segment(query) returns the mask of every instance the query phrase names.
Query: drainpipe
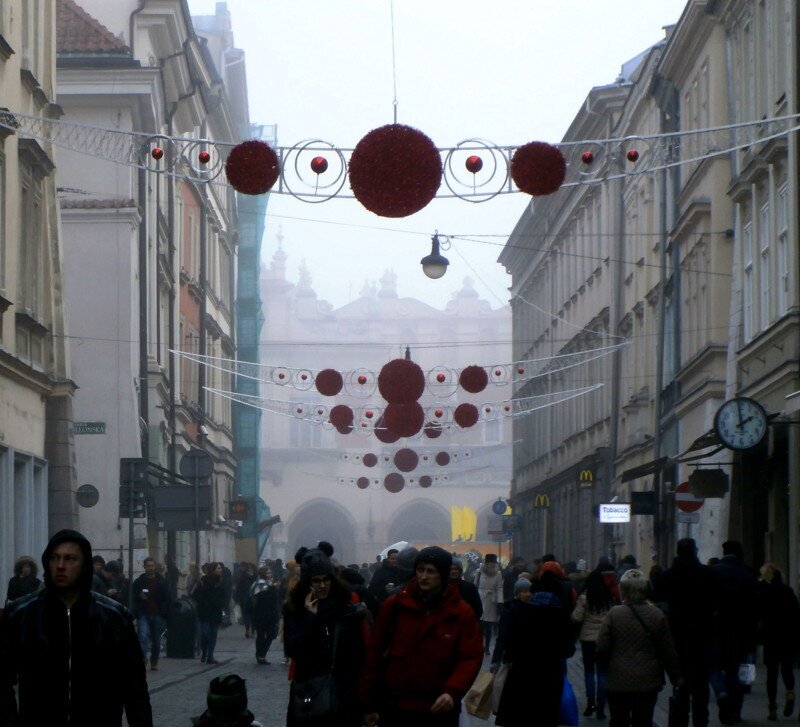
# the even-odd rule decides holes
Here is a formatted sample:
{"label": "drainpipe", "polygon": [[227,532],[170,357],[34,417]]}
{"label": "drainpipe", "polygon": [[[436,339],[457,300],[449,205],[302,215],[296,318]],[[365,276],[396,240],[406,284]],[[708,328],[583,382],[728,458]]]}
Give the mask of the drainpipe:
{"label": "drainpipe", "polygon": [[[207,327],[206,323],[207,307],[207,228],[208,224],[206,206],[206,197],[202,196],[202,202],[200,218],[200,265],[199,276],[200,298],[199,350],[201,357],[207,355]],[[206,411],[206,397],[205,393],[206,379],[206,367],[202,364],[198,369],[198,396],[197,400],[200,411],[200,419],[197,427],[205,423]]]}
{"label": "drainpipe", "polygon": [[[171,349],[175,344],[175,318],[176,296],[175,261],[175,187],[176,179],[171,177],[168,181],[167,215],[168,239],[168,266],[171,277],[169,284],[168,335],[168,339]],[[171,351],[168,354],[169,402],[167,413],[170,430],[170,445],[168,449],[168,469],[172,472],[176,472],[176,435],[176,374],[175,353]],[[178,107],[176,103],[170,112],[168,119],[168,134],[171,138],[173,134],[173,118]],[[170,162],[170,169],[174,163],[174,157]],[[171,144],[168,153],[173,153]]]}
{"label": "drainpipe", "polygon": [[146,170],[140,167],[137,173],[138,199],[141,210],[141,220],[139,224],[138,251],[139,295],[139,397],[140,419],[145,425],[140,435],[141,439],[142,457],[149,458],[149,414],[148,369],[148,279],[147,270],[148,238],[147,234],[148,214],[148,207],[146,197]]}

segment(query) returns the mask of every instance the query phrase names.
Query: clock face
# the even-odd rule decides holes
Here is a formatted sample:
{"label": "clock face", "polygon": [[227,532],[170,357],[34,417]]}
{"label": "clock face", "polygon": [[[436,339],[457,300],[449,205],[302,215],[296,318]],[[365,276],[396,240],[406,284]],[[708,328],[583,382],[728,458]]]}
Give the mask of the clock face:
{"label": "clock face", "polygon": [[756,446],[763,440],[767,430],[767,416],[765,410],[759,403],[752,399],[744,397],[738,397],[725,402],[719,409],[715,417],[714,428],[720,440],[726,447],[736,450],[746,450]]}

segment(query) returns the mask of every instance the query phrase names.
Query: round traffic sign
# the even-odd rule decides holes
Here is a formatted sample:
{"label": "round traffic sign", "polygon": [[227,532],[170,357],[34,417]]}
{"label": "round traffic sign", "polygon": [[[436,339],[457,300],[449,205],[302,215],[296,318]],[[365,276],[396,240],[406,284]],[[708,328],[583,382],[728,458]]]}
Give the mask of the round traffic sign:
{"label": "round traffic sign", "polygon": [[205,451],[197,448],[193,448],[184,453],[179,462],[179,470],[182,476],[187,479],[210,477],[213,473],[213,461],[210,455]]}
{"label": "round traffic sign", "polygon": [[492,508],[494,515],[502,515],[506,512],[507,508],[507,503],[501,498],[499,498],[493,503]]}
{"label": "round traffic sign", "polygon": [[704,505],[704,498],[699,498],[689,491],[689,482],[679,484],[675,491],[675,500],[677,508],[683,512],[689,513],[697,511]]}
{"label": "round traffic sign", "polygon": [[76,499],[79,505],[86,508],[94,507],[99,500],[99,491],[93,484],[84,484],[76,489]]}

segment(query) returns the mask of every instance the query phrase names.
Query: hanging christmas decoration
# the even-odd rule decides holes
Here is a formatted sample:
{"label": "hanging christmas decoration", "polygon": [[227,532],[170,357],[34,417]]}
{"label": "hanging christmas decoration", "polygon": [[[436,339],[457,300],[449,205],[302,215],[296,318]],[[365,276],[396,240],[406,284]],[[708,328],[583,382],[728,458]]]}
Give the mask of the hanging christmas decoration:
{"label": "hanging christmas decoration", "polygon": [[372,453],[368,453],[363,456],[362,461],[365,466],[370,467],[374,467],[377,463],[377,456]]}
{"label": "hanging christmas decoration", "polygon": [[265,142],[258,140],[249,140],[239,144],[232,149],[225,164],[225,169],[228,180],[233,188],[242,194],[253,195],[263,194],[271,189],[278,179],[280,174],[280,164],[276,152]]}
{"label": "hanging christmas decoration", "polygon": [[562,153],[556,146],[543,142],[534,141],[519,147],[514,154],[511,163],[511,177],[520,190],[533,196],[540,196],[552,194],[558,190],[566,177],[566,162]]}
{"label": "hanging christmas decoration", "polygon": [[474,155],[470,155],[465,162],[465,166],[468,171],[473,174],[480,172],[483,167],[483,162],[480,156]]}
{"label": "hanging christmas decoration", "polygon": [[343,379],[341,374],[337,371],[333,369],[324,369],[318,373],[315,379],[315,385],[320,394],[324,396],[334,396],[342,390],[343,386]]}
{"label": "hanging christmas decoration", "polygon": [[417,401],[425,391],[425,375],[419,365],[407,359],[396,359],[384,365],[378,376],[378,388],[381,395],[387,402],[400,404]]}
{"label": "hanging christmas decoration", "polygon": [[375,425],[374,432],[376,438],[380,441],[386,444],[391,444],[399,440],[400,436],[386,426],[383,416],[378,419]]}
{"label": "hanging christmas decoration", "polygon": [[416,468],[419,462],[419,458],[417,454],[414,450],[407,448],[396,451],[394,458],[394,463],[398,470],[402,472],[411,472]]}
{"label": "hanging christmas decoration", "polygon": [[626,152],[626,157],[629,162],[634,163],[638,161],[639,157],[639,152],[635,149],[631,149]]}
{"label": "hanging christmas decoration", "polygon": [[153,159],[158,160],[162,159],[164,155],[164,151],[163,148],[156,146],[151,151],[151,155]]}
{"label": "hanging christmas decoration", "polygon": [[429,421],[424,428],[424,433],[426,437],[431,439],[435,439],[441,436],[443,427],[441,423],[437,422]]}
{"label": "hanging christmas decoration", "polygon": [[479,419],[480,413],[475,405],[467,403],[461,403],[455,410],[453,417],[454,421],[462,428],[468,428],[474,426]]}
{"label": "hanging christmas decoration", "polygon": [[384,480],[384,485],[386,490],[391,493],[398,493],[404,488],[405,482],[403,476],[398,473],[389,473]]}
{"label": "hanging christmas decoration", "polygon": [[348,406],[339,404],[331,408],[329,415],[329,419],[335,428],[340,429],[350,426],[352,431],[352,426],[354,419],[354,411]]}
{"label": "hanging christmas decoration", "polygon": [[202,165],[208,164],[211,158],[211,154],[208,151],[204,150],[199,152],[198,159]]}
{"label": "hanging christmas decoration", "polygon": [[423,488],[429,488],[432,484],[432,479],[429,475],[424,475],[419,478],[419,486]]}
{"label": "hanging christmas decoration", "polygon": [[440,466],[447,466],[450,462],[450,455],[446,452],[442,451],[437,454],[435,458],[436,463]]}
{"label": "hanging christmas decoration", "polygon": [[470,365],[463,369],[459,378],[459,383],[463,389],[470,393],[478,393],[484,390],[488,383],[488,375],[483,367],[475,365]]}
{"label": "hanging christmas decoration", "polygon": [[343,435],[347,435],[353,432],[354,427],[351,423],[347,425],[343,425],[335,428],[339,433]]}
{"label": "hanging christmas decoration", "polygon": [[588,166],[592,164],[594,160],[594,155],[591,151],[586,151],[581,155],[581,159],[582,163]]}
{"label": "hanging christmas decoration", "polygon": [[310,165],[313,172],[318,175],[324,173],[328,168],[328,162],[326,158],[322,156],[316,156],[311,160]]}
{"label": "hanging christmas decoration", "polygon": [[420,211],[434,198],[441,183],[442,173],[442,163],[440,154],[434,143],[423,133],[411,127],[400,124],[389,124],[367,133],[357,144],[350,157],[349,170],[350,183],[354,196],[365,208],[382,217],[405,217]]}
{"label": "hanging christmas decoration", "polygon": [[408,437],[413,436],[421,430],[424,424],[425,418],[425,414],[423,409],[416,401],[404,404],[400,404],[394,403],[387,405],[382,418],[386,427],[392,432],[400,437]]}
{"label": "hanging christmas decoration", "polygon": [[356,483],[358,488],[363,489],[368,488],[370,483],[369,478],[365,477],[359,477]]}

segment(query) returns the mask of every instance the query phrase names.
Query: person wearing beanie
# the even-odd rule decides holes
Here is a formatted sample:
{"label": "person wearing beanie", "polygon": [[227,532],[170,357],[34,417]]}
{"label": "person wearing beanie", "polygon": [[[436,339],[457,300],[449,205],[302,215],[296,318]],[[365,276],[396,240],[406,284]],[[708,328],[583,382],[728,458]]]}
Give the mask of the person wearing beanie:
{"label": "person wearing beanie", "polygon": [[[364,663],[366,626],[366,607],[358,602],[344,581],[337,577],[333,563],[323,550],[315,548],[304,552],[300,566],[300,580],[289,595],[284,608],[285,649],[293,664],[289,706],[287,712],[287,727],[304,724],[320,727],[360,727],[361,711],[356,699],[356,685]],[[331,707],[310,721],[304,703],[304,695],[311,699],[314,707],[328,694],[332,695]]]}
{"label": "person wearing beanie", "polygon": [[483,609],[479,592],[476,585],[465,580],[463,567],[459,560],[453,558],[449,576],[450,581],[458,587],[461,598],[472,608],[479,623],[482,617]]}
{"label": "person wearing beanie", "polygon": [[192,724],[196,727],[263,727],[261,723],[256,721],[254,715],[247,709],[248,701],[245,680],[236,674],[231,673],[221,675],[211,680],[207,694],[207,710],[200,716],[192,719]]}
{"label": "person wearing beanie", "polygon": [[400,592],[389,597],[381,605],[369,644],[366,663],[358,693],[364,708],[363,723],[369,727],[379,722],[381,727],[433,726],[440,727],[457,727],[463,698],[479,672],[483,656],[483,644],[475,615],[469,605],[461,599],[458,588],[448,580],[453,557],[444,549],[434,546],[421,549],[415,558],[415,575]]}
{"label": "person wearing beanie", "polygon": [[398,563],[399,551],[396,549],[390,549],[378,568],[374,572],[369,582],[368,589],[378,604],[387,598],[393,588],[401,583],[402,578]]}
{"label": "person wearing beanie", "polygon": [[526,572],[528,569],[526,561],[524,557],[517,555],[512,558],[509,566],[504,573],[503,584],[503,601],[509,606],[513,598],[513,587],[522,572]]}
{"label": "person wearing beanie", "polygon": [[117,602],[91,591],[93,572],[91,544],[80,532],[62,529],[51,538],[42,555],[44,588],[11,603],[0,623],[0,725],[26,727],[80,725],[84,727],[121,727],[124,708],[129,727],[152,727],[153,723],[142,653],[130,613]]}
{"label": "person wearing beanie", "polygon": [[543,727],[556,727],[559,723],[559,711],[566,667],[565,661],[574,651],[573,629],[568,614],[562,607],[558,594],[560,587],[558,579],[552,571],[545,571],[537,585],[538,591],[531,595],[531,582],[527,579],[517,579],[513,588],[515,595],[501,626],[503,653],[493,657],[492,664],[498,666],[501,660],[508,665],[507,675],[498,703],[496,724],[506,727],[526,727],[533,724]]}

